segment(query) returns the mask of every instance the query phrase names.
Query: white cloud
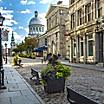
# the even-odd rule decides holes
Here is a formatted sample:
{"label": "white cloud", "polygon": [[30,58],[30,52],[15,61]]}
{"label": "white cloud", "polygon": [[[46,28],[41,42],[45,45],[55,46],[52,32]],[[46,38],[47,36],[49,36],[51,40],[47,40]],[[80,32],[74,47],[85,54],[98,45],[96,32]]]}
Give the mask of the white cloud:
{"label": "white cloud", "polygon": [[34,1],[30,1],[26,4],[30,5],[34,5],[36,3]]}
{"label": "white cloud", "polygon": [[46,29],[46,21],[45,17],[46,13],[39,13],[39,17],[40,17],[42,22],[45,26],[45,31]]}
{"label": "white cloud", "polygon": [[17,27],[20,29],[24,29],[25,28],[21,26]]}
{"label": "white cloud", "polygon": [[5,20],[4,23],[5,26],[13,26],[15,24],[19,24],[14,20]]}
{"label": "white cloud", "polygon": [[10,3],[9,6],[12,6],[12,3]]}
{"label": "white cloud", "polygon": [[2,6],[0,9],[0,11],[3,17],[4,15],[5,19],[4,24],[6,26],[13,26],[13,24],[19,24],[14,20],[13,19],[13,10],[4,10]]}
{"label": "white cloud", "polygon": [[27,0],[22,0],[19,2],[23,5],[26,5],[27,4]]}
{"label": "white cloud", "polygon": [[[45,4],[57,4],[57,3],[59,0],[40,0],[40,3]],[[68,5],[69,4],[69,0],[60,0],[63,1],[64,6],[65,5]]]}
{"label": "white cloud", "polygon": [[29,1],[31,0],[22,0],[19,2],[23,5],[34,5],[35,4],[34,0]]}
{"label": "white cloud", "polygon": [[14,33],[15,42],[18,43],[19,43],[24,40],[24,36],[20,35],[16,32],[14,30],[13,35]]}
{"label": "white cloud", "polygon": [[24,28],[24,29],[26,32],[27,35],[29,32],[29,28]]}
{"label": "white cloud", "polygon": [[28,14],[32,12],[28,9],[25,10],[20,12],[20,13],[27,14],[28,12]]}
{"label": "white cloud", "polygon": [[53,0],[40,0],[40,3],[44,4],[48,4],[52,3]]}

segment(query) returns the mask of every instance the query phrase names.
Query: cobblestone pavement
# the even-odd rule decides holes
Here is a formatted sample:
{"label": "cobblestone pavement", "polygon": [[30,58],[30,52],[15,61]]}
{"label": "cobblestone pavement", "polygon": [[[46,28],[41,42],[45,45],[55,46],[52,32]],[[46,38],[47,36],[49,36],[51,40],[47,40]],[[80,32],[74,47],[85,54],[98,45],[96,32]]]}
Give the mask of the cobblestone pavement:
{"label": "cobblestone pavement", "polygon": [[100,104],[104,104],[104,72],[92,70],[77,68],[73,68],[71,76],[68,78],[66,85],[70,86],[72,88],[82,94],[96,101]]}
{"label": "cobblestone pavement", "polygon": [[[71,76],[70,75],[66,82],[66,86],[69,86],[80,93],[96,101],[100,104],[104,104],[104,72],[92,70],[85,69],[79,68],[74,68],[73,66]],[[69,104],[66,98],[66,90],[66,88],[64,93],[51,94],[48,94],[44,93],[44,91],[42,85],[35,85],[35,82],[31,80],[30,81],[31,73],[31,68],[39,67],[40,69],[46,65],[39,64],[41,65],[37,64],[39,65],[34,64],[36,65],[27,66],[23,66],[23,68],[21,68],[15,67],[15,68],[27,81],[33,88],[38,94],[45,102],[47,104]]]}

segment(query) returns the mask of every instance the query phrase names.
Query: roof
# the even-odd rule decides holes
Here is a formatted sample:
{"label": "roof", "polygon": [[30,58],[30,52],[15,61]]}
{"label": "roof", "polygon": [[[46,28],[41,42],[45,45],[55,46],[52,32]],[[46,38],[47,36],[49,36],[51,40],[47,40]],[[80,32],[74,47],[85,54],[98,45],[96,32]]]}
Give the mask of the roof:
{"label": "roof", "polygon": [[47,49],[48,47],[45,45],[42,46],[37,48],[34,48],[34,51],[37,52],[42,52],[42,51]]}
{"label": "roof", "polygon": [[39,12],[35,11],[35,16],[32,18],[31,19],[29,23],[29,25],[43,25],[42,20],[41,22],[41,18],[38,17],[38,13]]}

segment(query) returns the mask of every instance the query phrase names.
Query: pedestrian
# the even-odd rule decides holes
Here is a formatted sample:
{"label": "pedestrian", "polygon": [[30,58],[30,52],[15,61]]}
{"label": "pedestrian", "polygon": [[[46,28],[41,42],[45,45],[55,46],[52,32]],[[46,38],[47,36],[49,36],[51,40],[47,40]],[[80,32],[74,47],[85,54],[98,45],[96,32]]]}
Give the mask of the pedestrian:
{"label": "pedestrian", "polygon": [[61,59],[61,54],[58,53],[57,57],[58,55],[58,59]]}
{"label": "pedestrian", "polygon": [[49,65],[52,61],[52,53],[50,53],[48,54],[47,55],[46,59],[48,62]]}

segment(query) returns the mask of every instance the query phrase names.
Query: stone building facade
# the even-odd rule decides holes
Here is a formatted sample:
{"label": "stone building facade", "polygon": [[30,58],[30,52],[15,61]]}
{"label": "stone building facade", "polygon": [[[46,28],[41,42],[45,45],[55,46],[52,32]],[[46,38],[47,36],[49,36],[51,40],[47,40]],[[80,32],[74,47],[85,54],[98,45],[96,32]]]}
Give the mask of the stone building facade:
{"label": "stone building facade", "polygon": [[102,0],[69,0],[69,24],[65,26],[69,26],[68,31],[66,35],[66,42],[67,46],[66,49],[67,49],[69,58],[71,62],[75,62],[90,63],[102,63],[104,60],[104,54],[103,49],[104,51],[104,44],[103,46],[104,41],[103,31],[103,23],[102,19],[104,14],[104,1]]}
{"label": "stone building facade", "polygon": [[47,28],[46,35],[47,33],[47,39],[48,53],[50,53],[50,52],[54,54],[60,54],[64,57],[66,55],[66,51],[65,36],[64,37],[65,30],[65,22],[66,22],[68,18],[67,19],[68,15],[68,7],[61,4],[55,4],[57,5],[52,4],[48,10],[47,15],[46,13]]}
{"label": "stone building facade", "polygon": [[45,33],[41,35],[38,37],[38,45],[39,47],[43,46],[47,46],[47,34]]}

